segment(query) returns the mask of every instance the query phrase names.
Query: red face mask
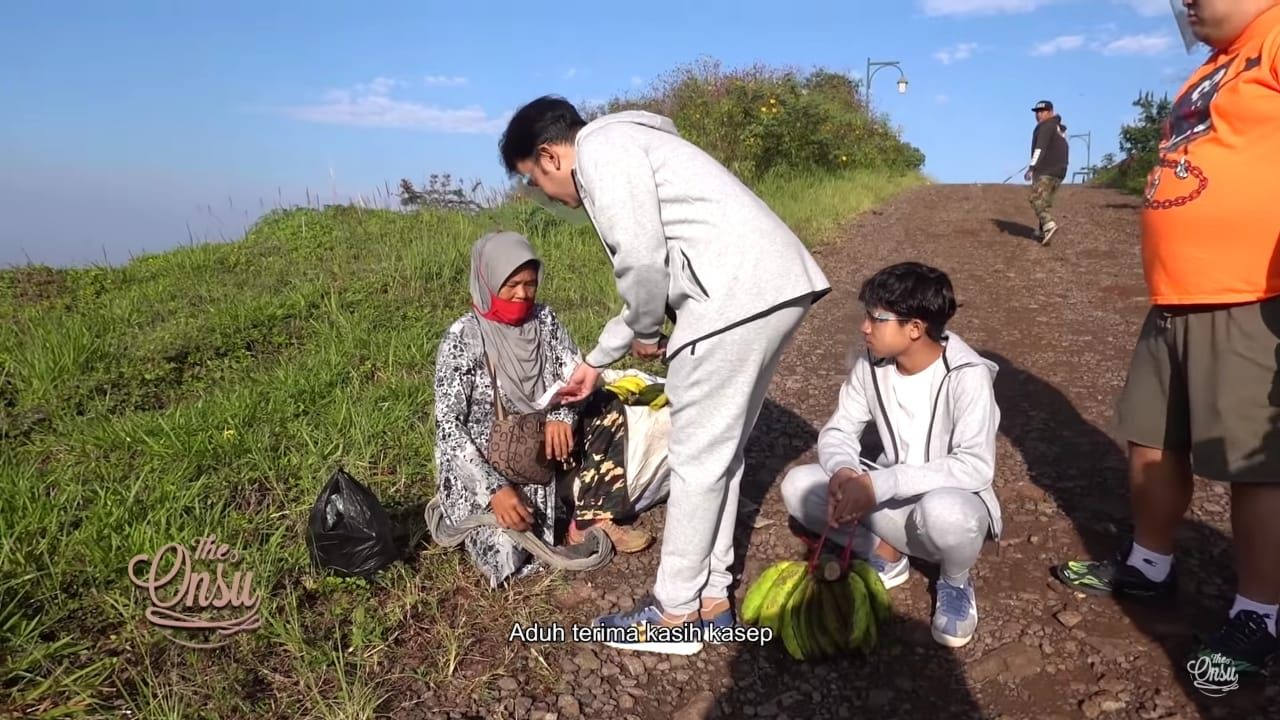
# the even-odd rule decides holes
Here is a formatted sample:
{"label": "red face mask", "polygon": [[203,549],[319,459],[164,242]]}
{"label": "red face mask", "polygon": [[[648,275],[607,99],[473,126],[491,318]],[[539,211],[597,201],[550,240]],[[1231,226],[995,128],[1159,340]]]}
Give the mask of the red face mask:
{"label": "red face mask", "polygon": [[487,319],[514,326],[522,325],[529,320],[533,313],[535,303],[526,301],[504,300],[495,295],[491,295],[490,303],[491,307],[490,311],[481,315]]}

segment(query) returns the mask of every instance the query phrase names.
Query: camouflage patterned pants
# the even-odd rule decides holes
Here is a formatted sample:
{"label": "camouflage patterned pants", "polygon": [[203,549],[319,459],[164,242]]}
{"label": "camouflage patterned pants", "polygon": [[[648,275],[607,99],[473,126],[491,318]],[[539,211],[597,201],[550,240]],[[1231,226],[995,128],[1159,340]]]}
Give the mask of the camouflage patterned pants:
{"label": "camouflage patterned pants", "polygon": [[625,467],[627,428],[623,403],[612,393],[602,389],[596,391],[588,400],[580,414],[580,430],[582,440],[573,472],[574,516],[575,520],[612,519],[629,519],[636,514],[629,492]]}
{"label": "camouflage patterned pants", "polygon": [[1045,175],[1040,175],[1033,178],[1030,194],[1030,204],[1038,219],[1041,232],[1054,221],[1048,210],[1052,207],[1055,194],[1062,181],[1058,178]]}

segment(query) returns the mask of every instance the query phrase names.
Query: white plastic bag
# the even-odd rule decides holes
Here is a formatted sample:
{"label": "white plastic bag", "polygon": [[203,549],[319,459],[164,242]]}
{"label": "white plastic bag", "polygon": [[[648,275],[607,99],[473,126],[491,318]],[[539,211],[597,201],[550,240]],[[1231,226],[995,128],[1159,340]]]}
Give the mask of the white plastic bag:
{"label": "white plastic bag", "polygon": [[[666,499],[669,489],[668,438],[670,430],[670,405],[654,411],[646,406],[624,406],[627,428],[626,472],[630,499],[641,514]],[[648,384],[665,383],[665,379],[636,370],[615,370],[609,369],[602,372],[603,384],[608,385],[625,376],[637,376],[643,378]]]}

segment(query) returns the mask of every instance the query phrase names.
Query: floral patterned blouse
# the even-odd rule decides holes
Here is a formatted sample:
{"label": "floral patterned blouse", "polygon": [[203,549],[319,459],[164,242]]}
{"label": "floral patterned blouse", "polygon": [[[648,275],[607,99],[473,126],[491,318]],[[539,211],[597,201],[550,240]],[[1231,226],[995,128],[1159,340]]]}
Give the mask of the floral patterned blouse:
{"label": "floral patterned blouse", "polygon": [[[490,512],[489,496],[508,482],[484,457],[495,416],[493,408],[494,388],[484,359],[478,319],[470,312],[453,323],[440,342],[437,353],[434,384],[436,437],[435,446],[437,490],[445,517],[455,524],[470,516]],[[463,545],[475,564],[488,578],[494,588],[512,575],[523,576],[537,569],[539,562],[506,535],[500,529],[472,529]],[[543,374],[547,386],[566,379],[582,358],[580,350],[550,307],[538,304],[533,321],[537,323],[543,357]],[[554,544],[555,517],[562,511],[553,483],[546,486],[523,486],[519,488],[535,518],[533,530],[549,545]],[[562,406],[548,412],[548,418],[576,425],[577,406]],[[510,402],[503,403],[510,414],[519,413]]]}

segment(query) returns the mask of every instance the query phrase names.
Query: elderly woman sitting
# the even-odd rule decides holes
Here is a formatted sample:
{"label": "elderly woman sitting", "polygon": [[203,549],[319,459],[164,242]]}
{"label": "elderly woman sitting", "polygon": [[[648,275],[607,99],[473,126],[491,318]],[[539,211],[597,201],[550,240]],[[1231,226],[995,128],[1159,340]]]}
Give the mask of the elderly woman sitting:
{"label": "elderly woman sitting", "polygon": [[[549,306],[534,303],[543,268],[527,240],[517,233],[503,232],[481,236],[472,249],[470,287],[473,309],[452,324],[439,344],[435,373],[436,467],[437,489],[443,514],[454,525],[473,515],[492,512],[501,527],[534,533],[549,545],[554,544],[556,518],[563,515],[554,484],[515,486],[492,465],[485,454],[495,414],[495,395],[509,415],[546,410],[545,450],[548,458],[567,463],[576,453],[574,436],[579,407],[571,406],[544,407],[549,388],[561,381],[582,361],[580,350]],[[463,545],[470,557],[494,587],[512,577],[522,577],[537,569],[539,562],[498,528],[473,529]],[[620,550],[642,546],[633,533],[604,520],[601,524]],[[598,496],[602,490],[587,486],[578,491]],[[499,387],[493,388],[486,354]]]}

